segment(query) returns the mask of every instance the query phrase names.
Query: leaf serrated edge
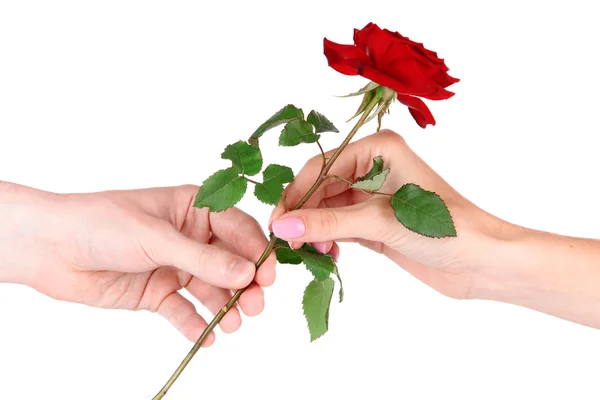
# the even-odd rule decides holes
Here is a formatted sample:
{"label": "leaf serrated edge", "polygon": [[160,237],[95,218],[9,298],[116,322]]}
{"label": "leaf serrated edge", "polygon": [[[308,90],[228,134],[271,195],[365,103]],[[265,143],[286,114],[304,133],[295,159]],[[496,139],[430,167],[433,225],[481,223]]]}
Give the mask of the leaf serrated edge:
{"label": "leaf serrated edge", "polygon": [[[283,123],[287,123],[293,120],[298,119],[304,119],[304,113],[303,109],[296,106],[290,103],[281,108],[259,126],[253,133],[248,140],[249,144],[254,147],[258,147],[258,139],[264,135],[268,131]],[[280,123],[272,123],[270,127],[265,127],[263,130],[263,126],[266,125],[269,120],[277,115],[288,107],[292,107],[299,111],[300,111],[301,117],[295,117],[290,119],[286,119],[275,121]],[[262,130],[262,132],[257,136],[255,135]]]}
{"label": "leaf serrated edge", "polygon": [[[319,335],[315,337],[314,338],[311,332],[310,331],[310,327],[309,329],[309,333],[311,337],[311,343],[318,339],[322,337],[328,332],[329,328],[329,312],[331,305],[331,298],[329,299],[330,303],[326,312],[326,329]],[[318,281],[316,278],[312,280],[314,281],[309,282],[309,286],[308,284],[304,292],[302,304],[303,314],[308,327],[310,326],[306,312],[304,301],[304,296],[306,295],[306,291],[312,282],[316,282],[324,287],[325,281]],[[333,281],[330,277],[326,279],[328,279]]]}
{"label": "leaf serrated edge", "polygon": [[[406,229],[410,231],[418,234],[422,236],[434,239],[439,239],[451,237],[457,237],[458,233],[456,227],[454,223],[453,217],[449,210],[448,206],[440,195],[433,191],[427,190],[416,184],[411,183],[410,183],[404,185],[412,185],[417,187],[427,192],[435,194],[442,202],[447,211],[451,221],[453,230],[455,235],[446,235],[434,236],[418,232],[417,231],[406,226],[396,217],[396,220],[403,225]],[[418,208],[411,204],[406,201],[402,200],[404,203],[409,205],[414,208]],[[391,199],[395,197],[393,195],[390,200],[390,206],[394,212],[395,216],[395,211],[391,205]],[[435,219],[440,220],[434,217]]]}
{"label": "leaf serrated edge", "polygon": [[[264,182],[255,185],[254,194],[257,199],[264,204],[269,205],[278,205],[276,204],[280,201],[276,201],[275,203],[271,203],[263,201],[256,193],[256,192],[260,185],[260,187],[265,188],[265,190],[270,195],[271,193],[266,190],[266,186]],[[280,183],[282,187],[283,189],[283,183],[282,185],[280,181],[279,183]]]}
{"label": "leaf serrated edge", "polygon": [[[323,114],[315,110],[311,110],[306,119],[306,121],[310,123],[314,126],[315,130],[314,134],[318,134],[328,132],[339,133],[339,131],[337,127]],[[327,122],[332,128],[332,130],[319,130],[318,126],[314,123],[310,121],[312,115],[316,116],[313,118],[318,121],[322,119],[323,120]]]}
{"label": "leaf serrated edge", "polygon": [[[241,177],[235,167],[231,167],[217,171],[205,179],[194,197],[193,207],[201,209],[204,208],[208,208],[212,212],[219,213],[227,210],[233,207],[243,198],[247,191],[247,186],[248,182],[247,179],[242,176]],[[206,182],[217,174],[227,170],[232,170],[238,177],[227,184],[231,184],[236,181],[240,179],[245,181],[246,185],[239,199],[233,205],[226,208],[221,208],[213,209],[209,206],[205,206],[199,207],[196,205],[198,201],[197,198]]]}

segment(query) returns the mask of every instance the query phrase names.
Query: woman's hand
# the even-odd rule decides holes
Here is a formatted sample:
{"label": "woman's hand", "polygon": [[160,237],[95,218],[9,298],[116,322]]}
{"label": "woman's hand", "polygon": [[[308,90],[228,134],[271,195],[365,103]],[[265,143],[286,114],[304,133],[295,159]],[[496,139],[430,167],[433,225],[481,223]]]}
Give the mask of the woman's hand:
{"label": "woman's hand", "polygon": [[[385,130],[350,144],[335,163],[329,173],[344,179],[328,178],[301,210],[286,213],[284,205],[280,204],[273,213],[271,227],[276,236],[293,242],[295,248],[306,242],[311,242],[322,252],[328,252],[335,245],[332,241],[354,241],[385,255],[425,283],[446,295],[456,298],[469,298],[474,290],[485,252],[496,236],[502,234],[505,223],[479,209],[451,187],[408,147],[402,137],[391,131]],[[429,191],[437,193],[448,206],[458,233],[456,238],[433,239],[421,236],[408,230],[396,219],[387,196],[368,194],[350,187],[346,180],[354,181],[368,172],[372,165],[372,159],[382,155],[385,167],[391,170],[380,192],[394,194],[404,183],[414,183]],[[322,161],[321,156],[311,159],[284,192],[287,204],[294,205],[306,193],[321,171]],[[328,152],[325,157],[330,157],[334,152]]]}
{"label": "woman's hand", "polygon": [[[439,239],[425,237],[409,231],[396,219],[387,196],[367,194],[349,187],[343,180],[328,179],[302,209],[286,213],[283,205],[279,205],[273,213],[271,227],[276,236],[293,242],[295,248],[305,242],[313,242],[321,252],[331,251],[333,240],[354,241],[385,255],[429,286],[448,296],[460,299],[471,298],[491,300],[523,306],[584,325],[600,328],[600,240],[567,237],[517,226],[490,215],[467,200],[451,187],[408,147],[401,137],[390,131],[383,131],[349,145],[329,173],[351,181],[365,174],[371,168],[372,158],[382,156],[386,168],[391,168],[386,181],[380,192],[392,194],[406,183],[414,183],[439,195],[450,209],[458,236]],[[322,161],[319,156],[308,163],[286,190],[287,204],[296,204],[321,171]]]}
{"label": "woman's hand", "polygon": [[[272,285],[275,275],[275,258],[271,256],[255,274],[255,263],[269,242],[256,221],[238,209],[231,209],[222,213],[209,213],[207,209],[198,209],[191,207],[198,188],[193,186],[65,195],[44,192],[8,183],[0,183],[0,281],[25,284],[53,298],[105,308],[117,308],[157,312],[166,318],[191,341],[197,340],[207,324],[194,307],[179,291],[184,288],[215,314],[227,303],[233,291],[254,282],[239,300],[239,306],[246,315],[259,315],[264,305],[262,286]],[[242,322],[239,310],[233,307],[220,323],[221,330],[228,333],[237,330]],[[215,340],[212,333],[204,344],[208,347]]]}

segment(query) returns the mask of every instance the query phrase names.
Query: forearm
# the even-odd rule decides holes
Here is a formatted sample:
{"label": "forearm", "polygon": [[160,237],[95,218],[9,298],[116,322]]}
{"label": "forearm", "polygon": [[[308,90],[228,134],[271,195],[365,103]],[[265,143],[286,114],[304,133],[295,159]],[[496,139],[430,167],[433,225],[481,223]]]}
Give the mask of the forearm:
{"label": "forearm", "polygon": [[0,283],[15,283],[26,284],[30,281],[36,266],[43,262],[35,257],[38,252],[33,251],[43,218],[49,194],[38,190],[6,182],[0,182]]}
{"label": "forearm", "polygon": [[503,237],[494,239],[487,250],[488,258],[472,294],[477,298],[499,301],[526,307],[594,328],[600,328],[600,241],[596,240],[567,237],[511,226]]}

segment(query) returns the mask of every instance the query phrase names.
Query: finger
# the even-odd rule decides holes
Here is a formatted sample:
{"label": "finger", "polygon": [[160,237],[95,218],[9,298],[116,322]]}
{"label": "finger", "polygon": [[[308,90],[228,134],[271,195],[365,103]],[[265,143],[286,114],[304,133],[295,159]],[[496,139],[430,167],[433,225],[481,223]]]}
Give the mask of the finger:
{"label": "finger", "polygon": [[[249,316],[254,316],[259,314],[264,307],[264,293],[260,286],[254,283],[252,283],[239,299],[238,304],[244,313]],[[215,237],[211,239],[211,244],[216,246],[225,248],[229,250],[230,245],[225,242],[221,239]],[[227,299],[223,304],[231,298],[231,293],[228,292]],[[215,309],[217,313],[223,306],[219,305]],[[273,257],[273,262],[276,262],[274,256]]]}
{"label": "finger", "polygon": [[[232,295],[231,291],[224,289],[211,286],[203,282],[196,278],[193,278],[187,286],[186,288],[190,294],[191,294],[210,310],[210,311],[214,317],[227,303],[231,299]],[[238,309],[234,306],[228,311],[218,325],[224,333],[229,333],[235,332],[241,325],[241,317]]]}
{"label": "finger", "polygon": [[158,265],[172,266],[181,269],[202,280],[212,285],[225,288],[235,289],[247,286],[254,279],[255,267],[252,262],[238,255],[215,246],[197,242],[187,237],[170,226],[160,229],[151,230],[150,239],[142,243],[142,248],[151,259]]}
{"label": "finger", "polygon": [[[198,314],[193,304],[179,293],[175,291],[166,296],[157,308],[156,312],[165,318],[189,340],[193,342],[197,341],[200,336],[208,325],[204,319]],[[214,332],[211,332],[203,344],[203,347],[209,347],[215,340]]]}
{"label": "finger", "polygon": [[355,204],[361,203],[375,197],[374,195],[363,192],[359,190],[348,190],[334,196],[323,198],[317,206],[311,208],[336,208],[349,206]]}
{"label": "finger", "polygon": [[[294,179],[286,188],[282,196],[286,203],[291,207],[295,206],[309,190],[316,180],[321,171],[322,162],[318,159],[312,159],[307,163]],[[348,183],[334,178],[328,178],[323,182],[304,205],[307,208],[315,208],[318,203],[324,198],[334,196],[345,191],[349,190]],[[285,205],[282,199],[273,211],[271,216],[270,221],[277,219],[288,210]],[[330,175],[337,175],[346,178],[354,172],[343,173],[341,164],[337,169],[329,172]],[[349,171],[355,167],[355,161],[350,162],[346,166],[352,166]],[[338,160],[334,165],[334,169],[339,163],[343,160]]]}
{"label": "finger", "polygon": [[[276,274],[276,262],[277,264],[276,256],[274,252],[272,252],[262,265],[256,272],[254,281],[263,287],[271,286],[274,282]],[[211,244],[222,248],[232,252],[237,253],[237,251],[232,245],[217,237],[213,236],[211,239]]]}
{"label": "finger", "polygon": [[[365,201],[374,196],[358,191],[351,191],[349,190],[331,197],[322,199],[316,208],[336,208],[345,207]],[[331,240],[326,242],[319,242],[313,243],[314,247],[324,254],[329,252]],[[300,242],[291,241],[290,246],[293,249],[300,249],[304,243]]]}
{"label": "finger", "polygon": [[354,238],[360,238],[370,240],[380,240],[385,235],[389,225],[389,221],[393,218],[393,210],[387,204],[384,199],[373,199],[365,202],[347,207],[324,209],[303,209],[291,212],[273,222],[273,232],[279,238],[296,242],[319,242],[339,239]]}
{"label": "finger", "polygon": [[333,245],[329,253],[333,258],[336,263],[338,262],[340,255],[340,250],[339,245],[335,242],[333,242]]}
{"label": "finger", "polygon": [[263,289],[259,286],[257,284],[253,283],[241,296],[238,302],[241,308],[245,315],[250,316],[255,316],[259,314],[263,311],[264,307],[264,294]]}
{"label": "finger", "polygon": [[[212,229],[217,238],[226,243],[229,249],[243,257],[256,263],[260,258],[268,245],[268,241],[264,234],[262,229],[256,220],[237,208],[233,208],[221,213],[213,213],[210,217]],[[273,284],[275,277],[276,258],[273,253],[261,266],[257,272],[255,278],[256,282],[263,286],[269,286]]]}
{"label": "finger", "polygon": [[[388,167],[394,169],[399,160],[405,167],[408,162],[411,172],[427,166],[422,162],[415,167],[409,163],[416,160],[404,161],[405,154],[409,150],[401,136],[392,131],[385,129],[348,145],[333,164],[327,174],[340,176],[353,181],[359,176],[366,174],[371,169],[373,157],[383,156]],[[289,204],[296,204],[309,189],[321,172],[322,160],[320,156],[310,160],[291,183],[287,186],[284,194]],[[274,210],[272,220],[277,219],[286,212],[282,201]],[[322,185],[313,195],[317,200],[317,204],[323,197],[321,192],[328,185]],[[330,158],[335,151],[328,151],[325,157]],[[309,208],[313,208],[314,204],[310,204]]]}
{"label": "finger", "polygon": [[332,249],[333,245],[333,241],[325,241],[323,242],[316,242],[312,243],[312,246],[321,253],[324,254],[328,254],[331,249]]}

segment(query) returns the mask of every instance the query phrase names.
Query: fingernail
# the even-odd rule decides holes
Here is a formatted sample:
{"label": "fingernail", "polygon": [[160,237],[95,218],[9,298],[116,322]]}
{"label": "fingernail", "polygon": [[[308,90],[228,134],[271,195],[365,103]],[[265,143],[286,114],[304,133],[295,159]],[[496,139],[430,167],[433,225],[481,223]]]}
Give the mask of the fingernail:
{"label": "fingernail", "polygon": [[315,242],[311,245],[321,253],[324,254],[326,254],[331,250],[332,242]]}
{"label": "fingernail", "polygon": [[235,260],[230,266],[227,272],[227,278],[236,283],[238,282],[245,281],[246,279],[251,273],[254,267],[253,263],[243,260]]}
{"label": "fingernail", "polygon": [[330,255],[333,257],[335,263],[336,261],[336,264],[338,260],[340,255],[340,251],[339,247],[335,246],[331,251]]}
{"label": "fingernail", "polygon": [[287,217],[274,221],[272,225],[274,234],[279,237],[283,239],[291,239],[298,238],[304,236],[306,229],[304,222],[300,217],[293,216],[291,217]]}

